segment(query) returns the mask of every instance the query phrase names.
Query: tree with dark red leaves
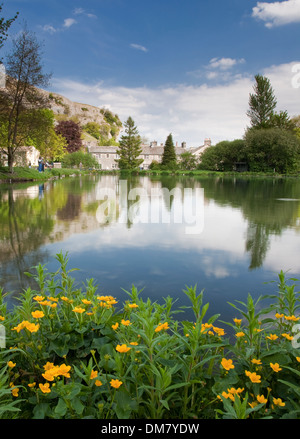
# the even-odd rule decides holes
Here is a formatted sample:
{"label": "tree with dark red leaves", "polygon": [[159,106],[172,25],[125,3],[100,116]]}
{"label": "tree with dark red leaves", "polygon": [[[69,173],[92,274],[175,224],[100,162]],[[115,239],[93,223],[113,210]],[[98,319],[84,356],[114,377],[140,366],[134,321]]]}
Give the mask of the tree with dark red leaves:
{"label": "tree with dark red leaves", "polygon": [[65,138],[67,142],[67,146],[66,148],[69,154],[80,150],[82,146],[81,132],[81,128],[80,125],[75,122],[71,120],[66,120],[68,121],[60,121],[56,127],[55,129],[56,133],[61,135]]}

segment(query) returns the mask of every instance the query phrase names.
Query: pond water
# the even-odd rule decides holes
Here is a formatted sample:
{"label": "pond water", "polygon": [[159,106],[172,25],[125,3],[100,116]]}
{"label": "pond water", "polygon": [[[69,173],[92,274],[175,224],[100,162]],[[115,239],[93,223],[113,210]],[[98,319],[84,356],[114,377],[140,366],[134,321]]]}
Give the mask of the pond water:
{"label": "pond water", "polygon": [[[218,313],[225,322],[239,315],[228,303],[240,300],[245,302],[249,292],[254,298],[276,291],[276,284],[265,283],[276,279],[279,270],[288,271],[288,277],[300,277],[300,181],[290,178],[247,178],[175,176],[137,176],[128,178],[114,175],[70,177],[38,184],[0,185],[0,267],[1,285],[5,292],[11,292],[8,301],[12,303],[21,290],[29,285],[30,280],[23,273],[39,263],[46,264],[49,271],[54,271],[59,267],[54,255],[68,252],[69,267],[81,269],[72,273],[79,288],[88,278],[94,278],[98,288],[97,293],[114,295],[121,303],[129,298],[123,289],[130,290],[133,283],[138,289],[143,289],[141,297],[163,302],[164,297],[170,296],[176,300],[174,308],[190,305],[183,291],[184,287],[197,285],[198,293],[204,288],[204,302],[209,302],[208,316]],[[176,318],[191,318],[186,312]]]}

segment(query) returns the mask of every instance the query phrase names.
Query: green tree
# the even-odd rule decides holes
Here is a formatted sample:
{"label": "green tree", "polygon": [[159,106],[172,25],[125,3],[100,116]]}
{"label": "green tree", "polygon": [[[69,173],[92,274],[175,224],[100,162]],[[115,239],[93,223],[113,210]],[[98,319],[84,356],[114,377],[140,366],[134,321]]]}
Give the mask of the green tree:
{"label": "green tree", "polygon": [[180,155],[180,168],[183,170],[192,170],[196,169],[197,163],[197,159],[191,152],[187,151]]}
{"label": "green tree", "polygon": [[163,153],[161,165],[166,168],[171,169],[175,168],[177,165],[177,159],[175,149],[173,142],[172,134],[169,134],[166,140]]}
{"label": "green tree", "polygon": [[233,171],[236,167],[236,163],[241,162],[246,162],[247,160],[245,148],[245,141],[242,139],[236,139],[232,141],[222,141],[217,144],[206,149],[201,156],[201,161],[199,165],[199,169],[208,170],[229,171]]}
{"label": "green tree", "polygon": [[247,158],[251,171],[255,171],[270,172],[274,171],[281,173],[298,172],[300,165],[300,139],[290,131],[274,127],[276,128],[265,128],[252,130],[248,130],[245,137]]}
{"label": "green tree", "polygon": [[140,147],[141,143],[141,138],[133,120],[130,116],[124,124],[125,130],[125,134],[121,136],[119,143],[119,147],[117,151],[120,158],[115,160],[117,162],[120,169],[135,169],[139,167],[143,160],[138,158],[142,151]]}
{"label": "green tree", "polygon": [[257,128],[265,128],[269,126],[270,120],[273,114],[277,104],[277,101],[272,87],[269,79],[261,75],[256,75],[255,78],[254,93],[249,95],[249,109],[247,112],[248,118],[249,116],[251,122],[251,126]]}
{"label": "green tree", "polygon": [[46,96],[37,88],[48,86],[49,75],[45,75],[42,70],[40,46],[34,34],[29,32],[26,28],[13,40],[13,49],[6,61],[6,87],[0,90],[0,117],[1,133],[0,144],[2,152],[7,156],[9,171],[13,173],[13,166],[15,154],[19,147],[24,145],[27,137],[29,136],[29,131],[35,127],[37,116],[36,110],[42,109],[47,107],[48,102]]}

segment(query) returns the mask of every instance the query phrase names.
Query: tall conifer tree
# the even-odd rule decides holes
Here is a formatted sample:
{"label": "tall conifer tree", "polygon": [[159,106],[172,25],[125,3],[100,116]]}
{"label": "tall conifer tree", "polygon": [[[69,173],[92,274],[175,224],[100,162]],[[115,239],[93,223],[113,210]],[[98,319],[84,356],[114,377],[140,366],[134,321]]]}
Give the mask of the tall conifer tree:
{"label": "tall conifer tree", "polygon": [[172,134],[170,134],[167,138],[165,143],[164,150],[162,158],[162,165],[168,168],[173,168],[175,167],[177,163],[177,159],[175,150],[173,142]]}
{"label": "tall conifer tree", "polygon": [[142,151],[140,147],[141,143],[141,138],[133,120],[130,116],[125,123],[125,134],[121,136],[119,143],[119,148],[117,152],[120,158],[116,160],[120,169],[135,169],[139,167],[143,160],[138,158]]}

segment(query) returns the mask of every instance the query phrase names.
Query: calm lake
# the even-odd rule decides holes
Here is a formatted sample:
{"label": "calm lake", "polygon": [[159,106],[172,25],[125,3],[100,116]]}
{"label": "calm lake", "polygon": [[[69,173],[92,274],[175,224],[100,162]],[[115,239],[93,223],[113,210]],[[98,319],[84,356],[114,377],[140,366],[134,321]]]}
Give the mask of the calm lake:
{"label": "calm lake", "polygon": [[[177,300],[173,309],[189,304],[182,290],[187,286],[198,285],[198,292],[204,289],[204,301],[209,303],[208,316],[219,313],[222,320],[229,321],[238,314],[227,302],[246,301],[248,293],[255,297],[276,291],[276,284],[264,284],[277,279],[279,270],[288,271],[288,277],[300,277],[300,181],[292,178],[246,178],[148,176],[124,178],[113,175],[98,175],[61,179],[39,184],[0,185],[0,240],[1,244],[0,265],[1,284],[5,292],[12,292],[8,299],[11,304],[21,290],[29,285],[30,279],[22,274],[39,263],[46,264],[49,271],[55,271],[59,265],[54,256],[61,251],[69,255],[69,268],[81,269],[72,273],[79,288],[88,278],[94,278],[98,287],[98,293],[114,295],[121,303],[129,298],[122,289],[130,290],[133,283],[138,289],[144,288],[141,297],[163,302],[164,297],[170,296]],[[190,318],[186,312],[176,318]]]}

